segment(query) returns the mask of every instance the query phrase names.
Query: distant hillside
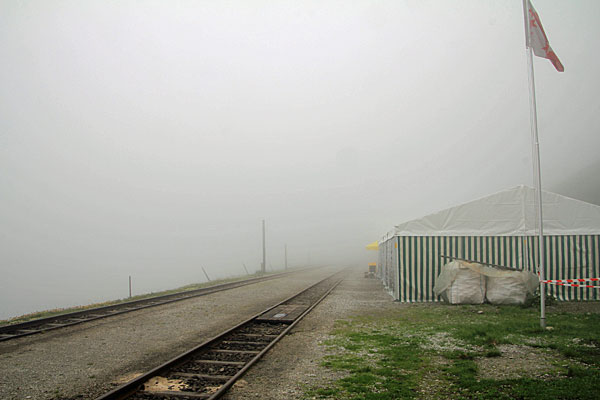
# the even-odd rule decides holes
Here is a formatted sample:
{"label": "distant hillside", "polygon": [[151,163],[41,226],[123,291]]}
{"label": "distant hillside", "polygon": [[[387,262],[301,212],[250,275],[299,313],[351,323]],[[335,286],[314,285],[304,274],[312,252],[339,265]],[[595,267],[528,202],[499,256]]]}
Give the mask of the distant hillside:
{"label": "distant hillside", "polygon": [[581,169],[577,173],[572,175],[558,184],[549,185],[543,189],[558,193],[570,197],[598,205],[600,205],[600,161]]}

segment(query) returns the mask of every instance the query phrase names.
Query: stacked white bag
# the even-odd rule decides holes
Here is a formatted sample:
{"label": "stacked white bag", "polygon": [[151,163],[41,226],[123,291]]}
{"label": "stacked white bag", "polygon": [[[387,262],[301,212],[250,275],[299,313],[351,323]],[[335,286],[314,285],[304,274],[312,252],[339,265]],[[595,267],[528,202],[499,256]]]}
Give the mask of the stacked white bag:
{"label": "stacked white bag", "polygon": [[496,270],[489,268],[493,271],[487,271],[486,278],[487,282],[486,297],[487,301],[492,304],[523,304],[526,300],[528,293],[533,295],[539,283],[537,276],[526,271],[510,271]]}
{"label": "stacked white bag", "polygon": [[477,272],[470,268],[463,262],[456,260],[443,266],[441,274],[438,277],[433,292],[440,296],[447,302],[451,304],[482,304],[485,299],[486,285],[485,276]]}
{"label": "stacked white bag", "polygon": [[539,282],[537,276],[527,271],[500,270],[476,263],[455,260],[443,266],[440,274],[433,289],[435,294],[442,297],[445,301],[451,304],[481,304],[486,300],[492,304],[524,304],[528,294],[533,294]]}

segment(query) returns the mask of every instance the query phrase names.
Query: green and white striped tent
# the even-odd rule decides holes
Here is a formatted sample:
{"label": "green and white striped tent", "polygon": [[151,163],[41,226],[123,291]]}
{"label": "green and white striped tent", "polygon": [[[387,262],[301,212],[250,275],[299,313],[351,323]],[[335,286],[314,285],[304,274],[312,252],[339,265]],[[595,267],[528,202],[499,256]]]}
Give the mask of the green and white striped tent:
{"label": "green and white striped tent", "polygon": [[[398,225],[379,241],[378,274],[392,295],[398,300],[405,302],[423,302],[441,300],[432,291],[443,264],[451,260],[441,257],[447,256],[529,270],[536,273],[539,258],[534,189],[526,186],[518,186],[513,188],[418,219]],[[549,192],[543,192],[544,235],[546,254],[546,279],[600,278],[600,206],[595,205]],[[560,300],[599,300],[600,296],[598,289],[547,285],[549,294]]]}

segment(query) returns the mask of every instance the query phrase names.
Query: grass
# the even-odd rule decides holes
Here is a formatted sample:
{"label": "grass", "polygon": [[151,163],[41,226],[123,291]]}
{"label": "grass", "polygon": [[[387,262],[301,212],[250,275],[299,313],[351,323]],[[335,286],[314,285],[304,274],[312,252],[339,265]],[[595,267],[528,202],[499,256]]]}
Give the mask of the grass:
{"label": "grass", "polygon": [[[140,300],[166,295],[190,291],[210,286],[248,279],[260,276],[260,272],[255,274],[211,281],[202,283],[196,283],[173,289],[157,292],[153,292],[134,296],[130,298],[125,298],[87,305],[73,307],[48,310],[36,312],[19,316],[6,320],[0,320],[0,326],[22,323],[32,320],[60,315],[95,308],[115,305],[131,301]],[[265,273],[268,275],[273,273]]]}
{"label": "grass", "polygon": [[[531,308],[486,305],[474,306],[451,306],[440,304],[415,304],[337,322],[331,339],[325,343],[331,354],[322,361],[322,367],[343,372],[345,376],[324,386],[307,388],[305,398],[373,400],[396,399],[444,399],[448,398],[475,399],[538,399],[559,398],[598,399],[597,387],[600,383],[600,315],[585,312],[569,313],[560,311],[560,304],[547,316],[551,329],[543,330],[539,327],[538,310]],[[504,375],[484,378],[480,372],[481,360],[488,359],[492,366],[502,361],[510,369],[515,361],[502,356],[501,345],[511,345],[528,353],[540,353],[547,357],[526,366],[536,372]]]}

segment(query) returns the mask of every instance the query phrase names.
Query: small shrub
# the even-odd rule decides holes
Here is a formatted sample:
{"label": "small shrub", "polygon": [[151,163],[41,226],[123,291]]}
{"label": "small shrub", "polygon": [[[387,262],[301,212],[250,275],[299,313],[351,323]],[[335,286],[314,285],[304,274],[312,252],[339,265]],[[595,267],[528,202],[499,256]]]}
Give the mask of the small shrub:
{"label": "small shrub", "polygon": [[502,355],[502,353],[497,349],[490,349],[492,350],[488,350],[485,354],[485,357],[491,358],[496,357],[501,357]]}

